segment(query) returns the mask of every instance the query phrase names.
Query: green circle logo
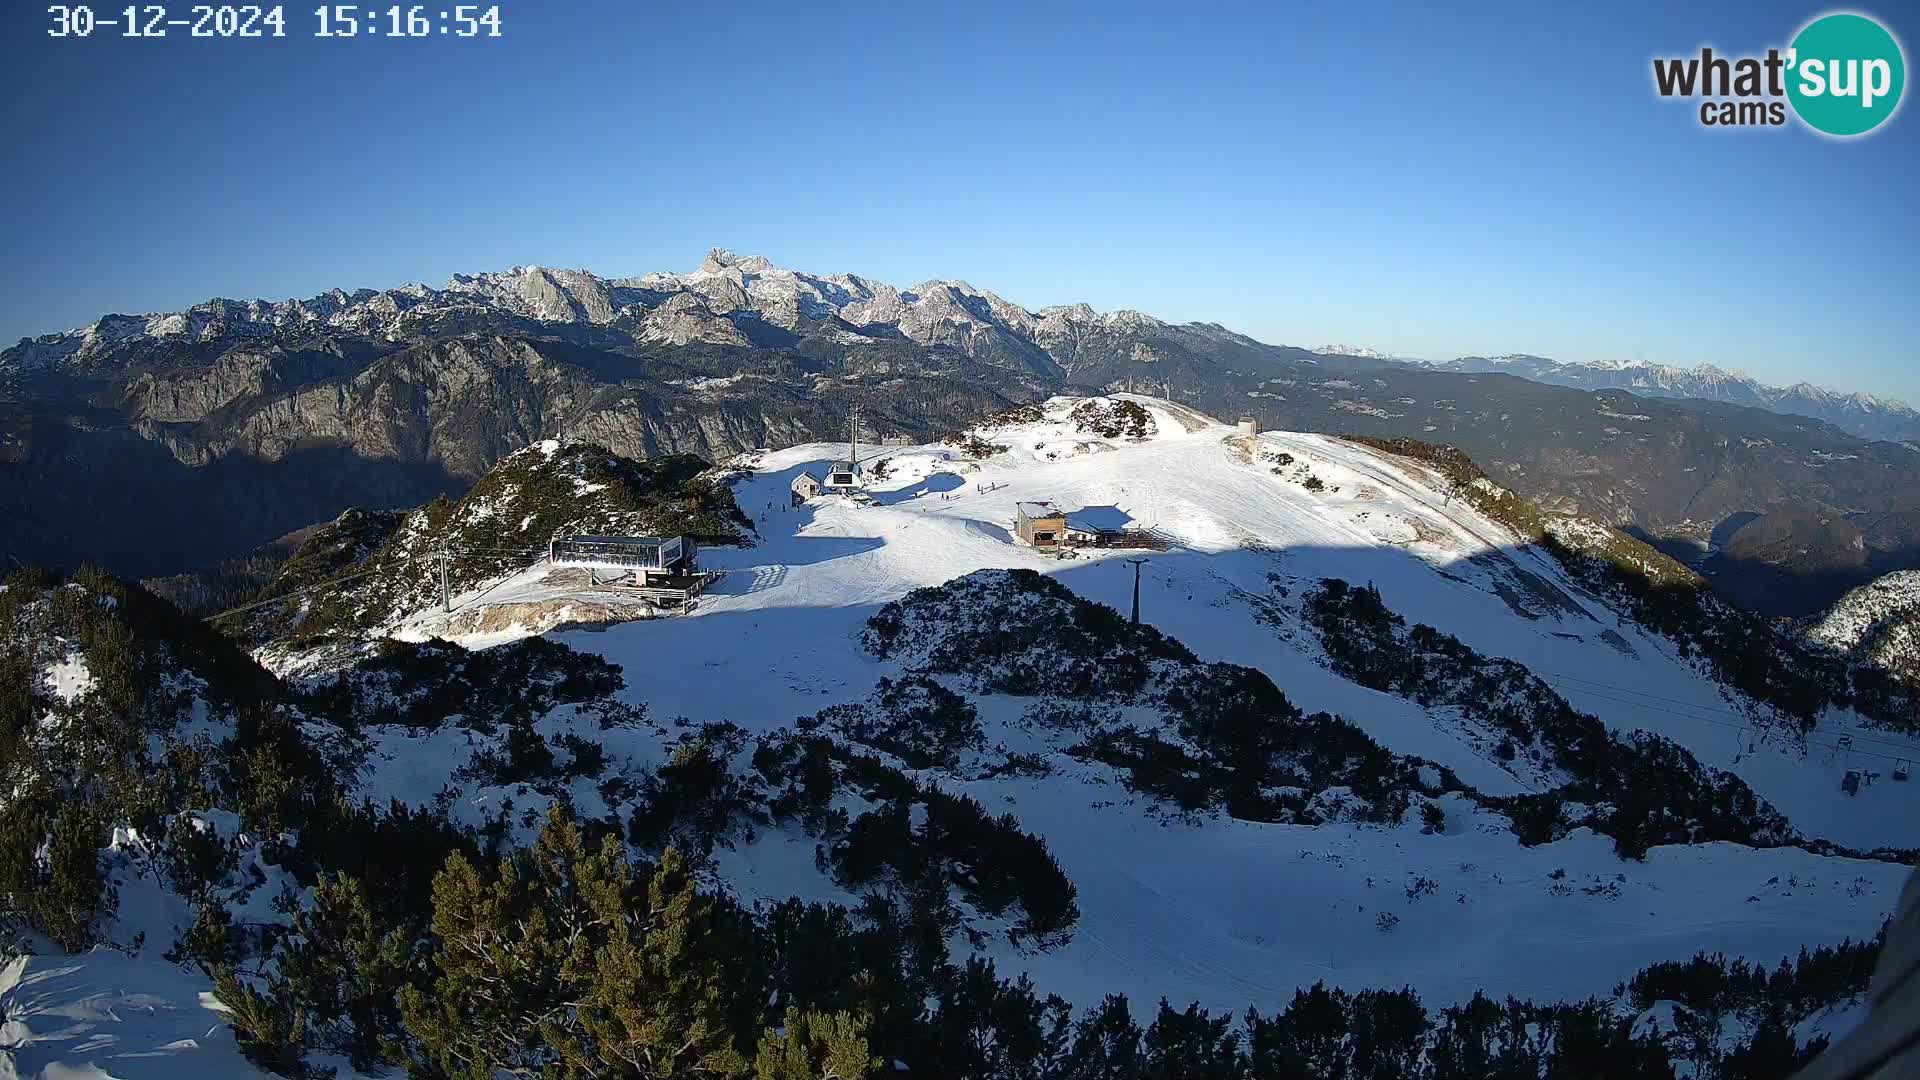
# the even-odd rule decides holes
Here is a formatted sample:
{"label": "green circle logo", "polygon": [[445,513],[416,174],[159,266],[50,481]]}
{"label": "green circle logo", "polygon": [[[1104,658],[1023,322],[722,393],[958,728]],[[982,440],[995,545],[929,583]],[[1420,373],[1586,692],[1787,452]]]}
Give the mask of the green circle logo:
{"label": "green circle logo", "polygon": [[1806,124],[1828,135],[1844,137],[1861,135],[1877,127],[1896,112],[1904,87],[1904,56],[1897,40],[1875,20],[1858,14],[1838,13],[1820,17],[1803,28],[1790,45],[1787,94],[1794,110]]}

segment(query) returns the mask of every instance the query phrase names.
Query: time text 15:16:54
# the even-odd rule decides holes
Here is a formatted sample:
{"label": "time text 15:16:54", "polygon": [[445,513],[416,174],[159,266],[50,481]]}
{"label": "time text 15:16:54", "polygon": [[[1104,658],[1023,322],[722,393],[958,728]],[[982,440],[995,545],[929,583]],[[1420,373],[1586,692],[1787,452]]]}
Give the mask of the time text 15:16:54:
{"label": "time text 15:16:54", "polygon": [[[85,5],[53,5],[46,10],[51,19],[48,36],[82,38],[105,34],[136,38],[192,37],[197,38],[287,38],[290,29],[284,5],[188,5],[133,4],[114,12]],[[312,11],[311,36],[323,38],[368,38],[501,37],[500,5],[460,4],[449,5],[419,4],[367,5],[339,4],[321,6]]]}

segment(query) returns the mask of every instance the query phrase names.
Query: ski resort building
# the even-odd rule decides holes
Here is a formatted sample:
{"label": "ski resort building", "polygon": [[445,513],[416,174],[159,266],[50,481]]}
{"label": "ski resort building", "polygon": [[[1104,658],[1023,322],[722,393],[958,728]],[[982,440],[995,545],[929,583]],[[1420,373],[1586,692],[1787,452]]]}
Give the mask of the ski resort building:
{"label": "ski resort building", "polygon": [[1035,548],[1053,548],[1063,546],[1067,531],[1067,517],[1054,503],[1042,501],[1023,501],[1016,503],[1015,531],[1022,541]]}
{"label": "ski resort building", "polygon": [[695,566],[695,543],[688,537],[607,536],[579,535],[552,539],[549,549],[549,563],[556,568],[587,568],[592,586],[631,591],[665,606],[675,606],[689,602],[719,575],[699,572]]}
{"label": "ski resort building", "polygon": [[791,482],[792,505],[799,506],[822,493],[822,484],[819,478],[804,470]]}
{"label": "ski resort building", "polygon": [[1170,538],[1157,530],[1137,528],[1130,514],[1113,505],[1088,506],[1069,512],[1048,501],[1024,501],[1016,504],[1015,531],[1021,540],[1031,546],[1043,549],[1112,548],[1165,550],[1171,546]]}
{"label": "ski resort building", "polygon": [[1085,507],[1065,514],[1064,542],[1072,546],[1109,546],[1110,542],[1122,537],[1125,526],[1132,518],[1114,506]]}
{"label": "ski resort building", "polygon": [[848,493],[858,489],[860,485],[860,469],[856,462],[849,460],[839,460],[833,462],[820,486],[825,493]]}

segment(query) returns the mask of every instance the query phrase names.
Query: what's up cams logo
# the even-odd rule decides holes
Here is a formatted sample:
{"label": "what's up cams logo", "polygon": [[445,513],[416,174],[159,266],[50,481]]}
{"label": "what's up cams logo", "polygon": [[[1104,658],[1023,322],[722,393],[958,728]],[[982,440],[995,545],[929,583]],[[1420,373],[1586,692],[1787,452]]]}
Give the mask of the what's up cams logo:
{"label": "what's up cams logo", "polygon": [[1863,135],[1881,126],[1897,111],[1904,91],[1905,62],[1900,44],[1886,28],[1870,17],[1852,13],[1833,13],[1818,17],[1801,29],[1786,49],[1769,48],[1764,57],[1723,57],[1704,47],[1697,56],[1653,59],[1654,86],[1662,98],[1702,99],[1698,107],[1699,124],[1709,127],[1777,127],[1786,124],[1789,108],[1804,124],[1825,135],[1844,138]]}

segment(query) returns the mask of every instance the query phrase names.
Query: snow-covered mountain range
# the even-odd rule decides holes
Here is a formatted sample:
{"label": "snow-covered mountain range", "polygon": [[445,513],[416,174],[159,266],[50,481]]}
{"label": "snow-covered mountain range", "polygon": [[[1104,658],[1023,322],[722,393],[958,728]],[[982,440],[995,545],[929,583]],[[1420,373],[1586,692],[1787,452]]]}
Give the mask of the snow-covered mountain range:
{"label": "snow-covered mountain range", "polygon": [[1389,360],[1396,358],[1388,354],[1370,348],[1340,344],[1329,344],[1315,349],[1314,352],[1319,355],[1349,357],[1364,359]]}
{"label": "snow-covered mountain range", "polygon": [[[851,274],[818,275],[777,267],[765,258],[715,249],[690,273],[657,272],[636,278],[606,279],[584,271],[522,266],[505,272],[455,276],[443,289],[414,284],[386,290],[334,291],[307,299],[274,302],[216,299],[175,314],[109,315],[73,331],[25,340],[0,355],[0,366],[28,372],[64,368],[84,370],[155,342],[293,341],[336,332],[400,341],[469,318],[519,318],[541,323],[617,328],[647,342],[749,346],[764,340],[768,329],[855,344],[895,335],[921,345],[948,345],[970,354],[1004,356],[1040,370],[1070,367],[1074,343],[1099,330],[1161,328],[1167,324],[1136,311],[1096,312],[1084,303],[1030,310],[959,280],[930,280],[906,290]],[[1194,326],[1208,337],[1236,337],[1217,327]]]}
{"label": "snow-covered mountain range", "polygon": [[[634,278],[604,278],[585,271],[523,266],[502,272],[454,276],[443,289],[414,284],[383,290],[336,290],[306,299],[280,301],[215,299],[178,313],[106,316],[82,328],[23,341],[0,353],[0,371],[88,370],[155,346],[195,343],[299,341],[321,334],[356,334],[395,342],[443,331],[466,320],[524,319],[541,324],[613,328],[648,343],[750,346],[802,336],[856,345],[896,337],[925,346],[946,346],[1038,373],[1072,376],[1081,344],[1105,333],[1149,332],[1230,343],[1247,351],[1273,348],[1213,324],[1168,324],[1137,311],[1097,312],[1083,303],[1030,309],[960,280],[933,279],[905,289],[853,274],[815,274],[778,267],[765,258],[715,249],[691,273],[657,272]],[[1447,372],[1502,372],[1555,385],[1743,405],[1820,419],[1866,439],[1920,440],[1920,412],[1896,399],[1829,390],[1804,382],[1781,388],[1708,364],[1685,367],[1635,361],[1572,363],[1531,355],[1471,356],[1438,362],[1402,360],[1370,348],[1336,344],[1291,353],[1426,365]],[[1154,347],[1140,344],[1129,358],[1151,364]]]}
{"label": "snow-covered mountain range", "polygon": [[[836,433],[852,405],[862,404],[875,433],[923,441],[1019,401],[1147,387],[1223,417],[1246,415],[1289,429],[1419,438],[1462,446],[1500,480],[1532,497],[1698,549],[1761,514],[1771,537],[1758,564],[1720,565],[1714,580],[1744,601],[1799,617],[1873,574],[1920,565],[1913,444],[1871,443],[1787,413],[1700,407],[1685,399],[1454,372],[1339,345],[1320,352],[1263,343],[1212,323],[1169,323],[1135,311],[1098,312],[1083,303],[1032,309],[961,281],[937,280],[902,289],[853,274],[811,274],[716,250],[692,271],[619,278],[533,267],[456,277],[443,288],[337,291],[298,301],[213,301],[176,314],[106,317],[78,330],[25,341],[0,356],[0,520],[37,523],[34,529],[0,529],[0,553],[27,563],[99,562],[141,576],[197,570],[359,505],[398,509],[467,487],[505,454],[556,435],[592,439],[629,458],[687,452],[714,460],[749,448],[809,442]],[[1553,364],[1520,358],[1495,366],[1550,375]],[[152,524],[138,537],[115,526],[122,511]],[[1795,523],[1836,522],[1824,532]]]}
{"label": "snow-covered mountain range", "polygon": [[[668,842],[692,859],[701,885],[768,919],[789,899],[836,906],[859,928],[901,904],[931,912],[956,965],[975,958],[1077,1014],[1113,994],[1226,1016],[1284,1014],[1302,987],[1413,989],[1425,1007],[1408,1063],[1427,1063],[1440,1011],[1484,993],[1547,1002],[1598,999],[1588,1017],[1659,1060],[1717,1061],[1772,1022],[1788,1049],[1859,1022],[1858,990],[1844,977],[1770,1019],[1765,997],[1736,1005],[1635,973],[1703,951],[1762,966],[1877,932],[1910,869],[1883,849],[1920,845],[1920,784],[1842,785],[1868,760],[1920,755],[1920,733],[1899,729],[1808,662],[1745,670],[1771,625],[1705,606],[1655,609],[1698,584],[1684,568],[1606,526],[1526,504],[1447,451],[1277,430],[1251,434],[1162,398],[1055,398],[1006,412],[946,442],[881,448],[866,460],[864,495],[793,501],[792,480],[844,453],[834,442],[747,453],[699,475],[652,475],[579,444],[536,443],[459,501],[317,532],[253,627],[257,656],[288,677],[284,691],[134,594],[90,602],[100,583],[14,582],[0,606],[29,636],[35,747],[48,753],[127,680],[103,649],[171,626],[162,695],[149,695],[147,745],[260,755],[263,707],[292,710],[291,739],[324,764],[343,801],[509,845],[532,842],[548,809],[560,805],[651,859]],[[181,880],[239,911],[255,961],[219,992],[284,1054],[346,1069],[355,1023],[379,1024],[417,1053],[440,1014],[310,1011],[291,1034],[272,1020],[314,992],[274,981],[331,922],[289,922],[319,900],[302,874],[378,857],[312,827],[265,842],[291,813],[284,783],[255,790],[259,767],[213,770],[167,823],[115,831],[100,860],[120,890],[107,950],[0,961],[0,991],[19,1074],[245,1075],[235,1039],[207,996],[217,988],[160,956],[202,921]],[[729,499],[750,542],[704,548],[700,564],[723,575],[687,612],[660,616],[537,558],[552,530],[716,527],[621,515],[689,512],[718,522]],[[1014,506],[1037,501],[1159,541],[1142,568],[1141,626],[1128,625],[1137,549],[1084,548],[1068,559],[1019,541]],[[921,1075],[931,1036],[933,1018],[869,1031],[886,1056]],[[393,979],[464,992],[432,974],[455,961],[424,939]],[[450,613],[439,608],[432,554],[448,536],[461,541]],[[195,836],[216,836],[232,858],[184,860]],[[812,984],[799,979],[753,997],[756,1009]],[[67,628],[122,614],[131,631]]]}
{"label": "snow-covered mountain range", "polygon": [[1920,412],[1899,400],[1862,393],[1844,393],[1801,382],[1783,388],[1764,384],[1748,375],[1707,364],[1685,367],[1637,361],[1570,363],[1532,355],[1518,354],[1493,357],[1463,357],[1431,365],[1440,370],[1467,372],[1500,372],[1552,384],[1587,389],[1623,389],[1645,395],[1722,402],[1822,420],[1863,438],[1902,441],[1920,440]]}

